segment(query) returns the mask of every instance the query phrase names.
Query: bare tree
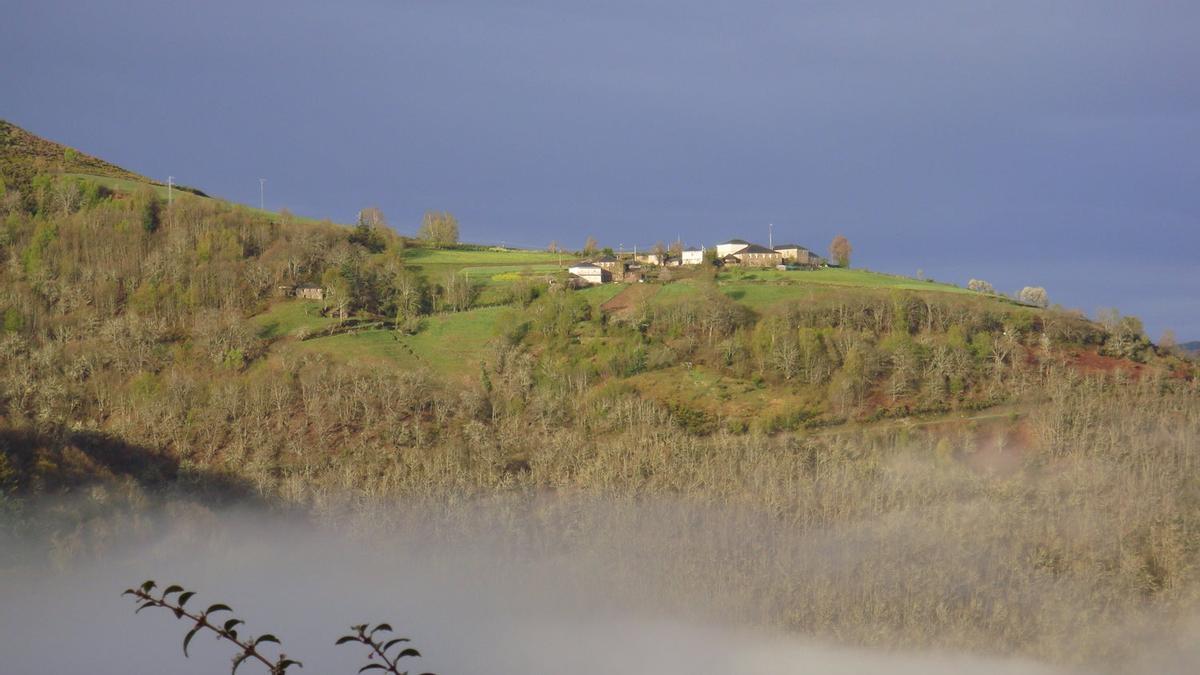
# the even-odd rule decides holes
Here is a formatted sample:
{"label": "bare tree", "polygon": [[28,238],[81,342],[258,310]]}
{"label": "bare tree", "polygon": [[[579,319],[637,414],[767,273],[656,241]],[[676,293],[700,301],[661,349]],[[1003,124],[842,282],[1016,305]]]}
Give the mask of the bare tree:
{"label": "bare tree", "polygon": [[455,244],[459,241],[459,227],[457,219],[448,212],[427,211],[424,215],[418,237],[430,244],[437,246],[443,246]]}
{"label": "bare tree", "polygon": [[583,254],[586,256],[593,256],[598,250],[598,244],[594,237],[589,235],[585,240],[583,248]]}
{"label": "bare tree", "polygon": [[555,253],[559,252],[559,245],[557,240],[552,240],[547,247],[548,252]]}
{"label": "bare tree", "polygon": [[831,257],[835,259],[840,267],[849,267],[850,263],[850,257],[853,249],[848,239],[844,235],[838,234],[832,241],[829,249]]}
{"label": "bare tree", "polygon": [[1175,332],[1171,329],[1165,329],[1162,334],[1159,341],[1159,346],[1164,349],[1171,350],[1177,346],[1177,342]]}

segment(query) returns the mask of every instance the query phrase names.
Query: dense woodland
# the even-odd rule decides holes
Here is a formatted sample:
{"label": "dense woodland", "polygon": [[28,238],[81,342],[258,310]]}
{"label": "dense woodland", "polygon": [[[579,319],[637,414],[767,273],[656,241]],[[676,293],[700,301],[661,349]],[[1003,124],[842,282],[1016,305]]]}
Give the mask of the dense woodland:
{"label": "dense woodland", "polygon": [[[982,649],[1081,664],[1134,658],[1113,632],[1181,621],[1200,608],[1200,403],[1195,362],[1149,343],[1135,318],[1113,315],[1102,324],[1062,309],[1036,309],[982,295],[838,288],[754,310],[724,292],[717,274],[707,269],[674,281],[690,290],[611,313],[550,277],[523,278],[487,301],[505,308],[470,378],[276,349],[297,336],[266,336],[249,320],[279,301],[279,288],[314,282],[329,290],[323,312],[340,322],[375,321],[394,331],[419,334],[428,318],[480,305],[480,289],[460,274],[432,275],[409,256],[414,247],[453,246],[443,214],[431,219],[424,239],[398,237],[370,211],[355,228],[257,212],[186,192],[167,203],[151,188],[122,192],[53,171],[8,176],[0,201],[0,496],[7,537],[49,528],[43,551],[58,561],[102,548],[124,513],[170,492],[211,504],[242,499],[301,507],[335,518],[353,518],[399,500],[429,505],[497,498],[496,528],[512,527],[524,497],[543,494],[680,499],[682,504],[732,507],[747,527],[761,517],[788,528],[779,541],[639,542],[661,556],[659,591],[712,582],[727,610],[750,619],[857,643]],[[751,418],[654,394],[658,375],[683,368],[712,373],[793,403]],[[856,568],[864,581],[851,596],[839,565],[855,542],[871,544]],[[72,510],[43,511],[38,496],[76,494]],[[814,558],[801,543],[806,535],[821,537],[831,557]],[[690,555],[708,561],[687,571],[670,566]],[[757,558],[732,552],[778,545]],[[589,531],[603,541],[606,523],[590,522]]]}

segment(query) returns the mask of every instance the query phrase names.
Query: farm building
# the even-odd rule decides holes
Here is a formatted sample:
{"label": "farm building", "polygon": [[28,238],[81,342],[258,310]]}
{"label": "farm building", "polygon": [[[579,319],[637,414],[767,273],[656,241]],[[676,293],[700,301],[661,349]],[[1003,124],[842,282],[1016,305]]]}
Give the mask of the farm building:
{"label": "farm building", "polygon": [[302,284],[295,287],[293,291],[293,295],[298,298],[312,300],[324,300],[326,293],[323,287],[311,284]]}
{"label": "farm building", "polygon": [[718,244],[716,248],[718,258],[722,258],[733,254],[751,245],[747,241],[739,239],[731,239],[731,240]]}
{"label": "farm building", "polygon": [[592,264],[608,272],[614,280],[621,280],[625,275],[627,265],[626,262],[610,255],[605,255],[591,261]]}
{"label": "farm building", "polygon": [[704,249],[688,249],[681,252],[681,263],[684,265],[698,265],[703,263],[704,259]]}
{"label": "farm building", "polygon": [[783,257],[778,251],[755,244],[749,244],[731,255],[738,260],[740,265],[753,267],[773,267],[782,263]]}
{"label": "farm building", "polygon": [[640,263],[658,266],[665,265],[668,257],[664,254],[650,252],[652,253],[641,253],[635,254],[635,260]]}
{"label": "farm building", "polygon": [[568,270],[569,274],[578,278],[589,285],[601,284],[611,282],[613,277],[611,272],[594,264],[588,263],[583,263],[571,266]]}
{"label": "farm building", "polygon": [[783,262],[809,266],[818,266],[820,263],[820,258],[804,247],[793,244],[777,245],[774,250],[781,254]]}

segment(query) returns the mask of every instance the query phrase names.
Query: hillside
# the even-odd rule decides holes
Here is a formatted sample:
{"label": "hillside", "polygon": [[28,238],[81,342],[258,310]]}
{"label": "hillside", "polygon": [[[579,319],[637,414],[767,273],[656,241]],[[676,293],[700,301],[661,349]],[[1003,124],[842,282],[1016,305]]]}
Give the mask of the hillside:
{"label": "hillside", "polygon": [[[435,244],[365,223],[353,228],[266,213],[187,193],[166,204],[152,189],[71,191],[77,176],[10,153],[10,164],[43,168],[29,180],[72,198],[0,199],[0,541],[9,530],[42,533],[41,552],[64,564],[136,529],[156,495],[176,495],[213,509],[232,501],[304,510],[357,531],[362,519],[401,519],[425,506],[446,517],[445,532],[459,533],[458,508],[487,514],[488,527],[460,534],[525,542],[530,519],[571,533],[574,546],[604,547],[618,526],[582,507],[591,500],[675,507],[705,535],[656,541],[662,594],[684,586],[715,589],[729,616],[853,644],[1001,651],[1074,665],[1129,657],[1127,641],[1107,639],[1147,611],[1193,616],[1200,578],[1193,562],[1200,547],[1194,439],[1200,432],[1196,363],[1150,343],[1136,318],[1111,315],[1103,326],[1074,311],[1035,307],[954,286],[855,269],[648,268],[642,281],[575,288],[564,271],[580,254]],[[706,530],[702,519],[719,508],[736,514],[736,536]],[[35,508],[42,496],[71,494],[79,508]],[[763,523],[790,533],[797,545],[754,537]]]}
{"label": "hillside", "polygon": [[1184,351],[1194,354],[1200,354],[1200,341],[1189,341],[1191,342],[1186,342],[1179,345]]}

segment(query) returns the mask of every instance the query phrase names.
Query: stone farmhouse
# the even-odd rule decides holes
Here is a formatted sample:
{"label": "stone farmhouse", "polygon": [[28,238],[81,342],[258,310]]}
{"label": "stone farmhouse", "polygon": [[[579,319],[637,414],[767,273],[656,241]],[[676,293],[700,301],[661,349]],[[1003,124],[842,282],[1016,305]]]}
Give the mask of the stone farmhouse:
{"label": "stone farmhouse", "polygon": [[739,265],[755,267],[774,267],[783,263],[783,256],[779,251],[756,244],[750,244],[730,254],[732,258],[736,259]]}
{"label": "stone farmhouse", "polygon": [[806,248],[795,244],[782,244],[784,245],[774,246],[774,250],[780,253],[785,263],[791,263],[808,266],[816,266],[820,265],[821,259]]}

